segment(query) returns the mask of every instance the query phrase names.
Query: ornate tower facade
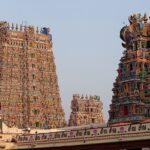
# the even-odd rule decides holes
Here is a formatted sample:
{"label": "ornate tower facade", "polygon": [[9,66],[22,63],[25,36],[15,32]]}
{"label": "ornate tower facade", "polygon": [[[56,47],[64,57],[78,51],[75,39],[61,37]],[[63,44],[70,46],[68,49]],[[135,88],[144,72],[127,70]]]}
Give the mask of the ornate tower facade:
{"label": "ornate tower facade", "polygon": [[103,115],[102,113],[103,105],[101,101],[99,96],[89,96],[91,97],[86,96],[86,97],[75,94],[74,96],[73,94],[73,99],[71,105],[72,112],[71,113],[69,122],[69,126],[77,126],[82,125],[95,124],[99,124],[104,123]]}
{"label": "ornate tower facade", "polygon": [[36,30],[31,26],[22,26],[18,27],[18,25],[15,26],[12,24],[11,28],[7,22],[0,22],[0,114],[3,120],[9,127],[16,126],[20,128],[28,127],[35,128],[49,128],[62,127],[65,125],[64,112],[61,105],[61,100],[59,92],[59,88],[57,79],[56,70],[52,48],[52,37],[48,28],[42,28],[40,33],[38,27]]}
{"label": "ornate tower facade", "polygon": [[146,14],[142,17],[141,14],[135,14],[129,17],[129,19],[130,25],[123,27],[120,32],[120,36],[123,41],[122,45],[125,49],[124,48],[123,56],[120,60],[119,66],[117,72],[118,70],[118,75],[114,84],[113,91],[112,104],[110,105],[109,118],[109,123],[128,122],[139,122],[144,120],[149,117],[150,117],[150,24],[148,21]]}

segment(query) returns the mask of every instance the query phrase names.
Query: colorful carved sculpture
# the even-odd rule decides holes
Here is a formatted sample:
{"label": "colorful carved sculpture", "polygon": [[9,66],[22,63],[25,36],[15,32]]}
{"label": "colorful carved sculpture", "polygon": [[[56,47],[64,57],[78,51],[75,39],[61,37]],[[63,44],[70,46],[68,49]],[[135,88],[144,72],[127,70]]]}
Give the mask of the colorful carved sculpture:
{"label": "colorful carved sculpture", "polygon": [[11,29],[8,23],[4,22],[0,22],[0,46],[1,50],[0,57],[0,107],[0,115],[5,123],[10,127],[15,126],[22,128],[28,127],[33,128],[51,128],[64,127],[66,123],[65,124],[64,112],[61,103],[61,98],[60,98],[58,82],[52,47],[52,41],[50,37],[50,34],[47,30],[47,33],[39,33],[37,28],[36,32],[33,26],[26,26],[20,25],[19,29],[17,24],[15,27],[13,23]]}
{"label": "colorful carved sculpture", "polygon": [[142,18],[141,14],[134,14],[129,17],[129,21],[130,25],[123,27],[120,32],[120,37],[123,41],[122,45],[125,49],[123,53],[123,57],[120,60],[119,66],[118,69],[118,75],[114,84],[113,91],[112,104],[110,105],[109,118],[109,123],[128,122],[139,122],[146,119],[150,116],[150,60],[150,24],[148,21],[146,13]]}
{"label": "colorful carved sculpture", "polygon": [[69,126],[77,126],[82,125],[95,124],[99,124],[104,123],[103,112],[102,114],[103,105],[101,101],[99,96],[85,96],[85,98],[82,94],[82,96],[77,95],[79,94],[75,94],[74,93],[73,98],[71,105],[72,112],[71,113],[69,121]]}

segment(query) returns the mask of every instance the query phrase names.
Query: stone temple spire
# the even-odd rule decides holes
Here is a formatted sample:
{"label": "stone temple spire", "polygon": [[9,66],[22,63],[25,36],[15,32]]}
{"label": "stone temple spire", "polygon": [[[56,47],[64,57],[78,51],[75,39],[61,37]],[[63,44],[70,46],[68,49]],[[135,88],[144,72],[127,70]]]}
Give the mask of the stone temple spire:
{"label": "stone temple spire", "polygon": [[72,110],[69,121],[69,126],[77,126],[81,125],[96,124],[100,124],[104,123],[103,112],[102,114],[103,105],[101,101],[99,96],[88,96],[90,97],[86,96],[88,95],[84,96],[85,95],[79,96],[79,94],[75,94],[74,93],[73,98],[71,105],[71,110]]}
{"label": "stone temple spire", "polygon": [[30,26],[24,26],[20,25],[20,30],[17,24],[15,27],[13,23],[9,29],[7,22],[0,22],[0,48],[1,46],[0,60],[4,65],[0,65],[0,113],[3,120],[6,124],[10,127],[16,126],[20,128],[24,128],[28,127],[33,128],[53,128],[64,127],[66,123],[65,124],[64,112],[61,104],[61,100],[59,92],[58,80],[56,70],[52,48],[52,39],[50,39],[50,34],[47,28],[42,29],[42,33],[38,33],[38,34],[34,31],[34,27]]}
{"label": "stone temple spire", "polygon": [[118,72],[118,76],[117,76],[112,90],[113,90],[112,102],[110,106],[109,115],[109,123],[130,122],[140,122],[150,117],[150,37],[150,24],[148,21],[147,15],[142,16],[141,14],[133,14],[128,18],[129,20],[129,25],[122,28],[120,32],[120,37],[123,41],[122,45],[124,49],[123,56],[121,57],[117,72]]}

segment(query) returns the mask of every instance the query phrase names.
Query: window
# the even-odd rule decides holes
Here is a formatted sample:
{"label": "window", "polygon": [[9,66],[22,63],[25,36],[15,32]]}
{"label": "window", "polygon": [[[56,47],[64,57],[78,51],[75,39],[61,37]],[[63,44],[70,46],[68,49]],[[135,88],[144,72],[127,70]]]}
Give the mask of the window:
{"label": "window", "polygon": [[[40,140],[40,136],[36,135],[35,138],[35,140]],[[35,126],[38,127],[40,126]],[[36,123],[36,125],[37,125],[37,124]]]}
{"label": "window", "polygon": [[115,112],[112,112],[111,114],[111,118],[114,119],[115,117]]}
{"label": "window", "polygon": [[31,58],[34,58],[35,56],[35,54],[33,53],[31,53]]}
{"label": "window", "polygon": [[130,84],[131,90],[132,91],[134,91],[135,87],[133,83]]}
{"label": "window", "polygon": [[126,106],[124,106],[124,116],[127,116],[128,114],[128,107]]}
{"label": "window", "polygon": [[92,119],[92,123],[95,123],[95,119],[93,117]]}
{"label": "window", "polygon": [[133,65],[131,63],[130,65],[130,71],[134,70],[133,69]]}
{"label": "window", "polygon": [[78,112],[79,111],[79,107],[77,105],[76,111]]}
{"label": "window", "polygon": [[150,117],[150,108],[148,108],[147,111],[147,116]]}
{"label": "window", "polygon": [[137,50],[138,46],[138,44],[136,40],[134,43],[133,50]]}
{"label": "window", "polygon": [[147,44],[144,40],[142,43],[142,48],[146,48]]}
{"label": "window", "polygon": [[104,129],[103,133],[104,131],[104,134],[107,134],[107,129]]}
{"label": "window", "polygon": [[90,135],[90,131],[87,131],[87,135]]}
{"label": "window", "polygon": [[76,136],[82,136],[82,132],[78,131],[76,132]]}
{"label": "window", "polygon": [[32,79],[35,79],[35,75],[33,73],[32,75]]}
{"label": "window", "polygon": [[33,86],[33,90],[35,90],[35,86]]}
{"label": "window", "polygon": [[40,114],[40,110],[36,109],[34,109],[31,111],[35,114],[33,115],[37,115]]}
{"label": "window", "polygon": [[82,132],[79,132],[79,136],[82,136]]}
{"label": "window", "polygon": [[32,68],[35,68],[35,64],[32,64]]}
{"label": "window", "polygon": [[147,48],[150,48],[150,41],[147,41]]}
{"label": "window", "polygon": [[132,128],[132,131],[136,131],[136,127],[134,125]]}
{"label": "window", "polygon": [[56,138],[60,138],[60,134],[57,134],[56,132],[55,137]]}
{"label": "window", "polygon": [[42,137],[42,139],[47,139],[47,135],[43,134]]}
{"label": "window", "polygon": [[34,112],[35,115],[39,112],[35,109]]}
{"label": "window", "polygon": [[36,127],[39,127],[40,125],[39,121],[38,123],[37,121],[35,124]]}
{"label": "window", "polygon": [[67,137],[67,133],[62,133],[62,137]]}
{"label": "window", "polygon": [[149,65],[145,64],[144,63],[145,71],[148,72],[148,66]]}
{"label": "window", "polygon": [[142,125],[141,128],[141,130],[146,130],[146,125]]}
{"label": "window", "polygon": [[113,128],[112,131],[114,133],[116,133],[116,128]]}
{"label": "window", "polygon": [[35,103],[37,101],[37,97],[34,96],[33,98]]}
{"label": "window", "polygon": [[29,46],[32,47],[34,45],[31,43],[29,43]]}

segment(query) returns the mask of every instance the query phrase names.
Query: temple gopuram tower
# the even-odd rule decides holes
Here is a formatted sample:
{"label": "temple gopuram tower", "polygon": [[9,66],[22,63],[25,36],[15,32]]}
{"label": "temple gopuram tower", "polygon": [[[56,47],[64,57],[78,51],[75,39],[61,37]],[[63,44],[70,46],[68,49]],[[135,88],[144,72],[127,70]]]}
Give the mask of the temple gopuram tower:
{"label": "temple gopuram tower", "polygon": [[69,121],[69,126],[77,126],[93,124],[100,124],[104,123],[103,112],[102,114],[103,105],[101,101],[99,96],[81,96],[77,94],[75,94],[74,93],[73,98],[71,105],[72,112],[71,113]]}
{"label": "temple gopuram tower", "polygon": [[123,41],[122,45],[124,48],[123,56],[120,60],[119,66],[117,72],[118,70],[118,75],[114,84],[113,91],[112,104],[110,105],[109,118],[109,123],[130,122],[134,123],[135,122],[140,122],[150,117],[150,21],[149,23],[146,14],[143,16],[140,15],[142,14],[135,14],[129,17],[129,25],[122,28],[120,32],[120,37]]}
{"label": "temple gopuram tower", "polygon": [[0,22],[0,115],[5,123],[10,127],[15,126],[22,128],[30,127],[31,128],[51,128],[62,127],[65,125],[64,112],[62,108],[60,95],[56,72],[56,68],[52,48],[52,37],[49,32],[49,28],[42,28],[40,32],[38,28],[36,30],[31,26],[14,25],[13,23],[11,28],[7,22]]}

